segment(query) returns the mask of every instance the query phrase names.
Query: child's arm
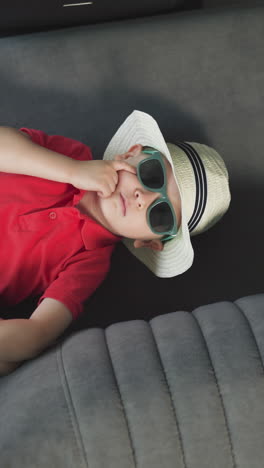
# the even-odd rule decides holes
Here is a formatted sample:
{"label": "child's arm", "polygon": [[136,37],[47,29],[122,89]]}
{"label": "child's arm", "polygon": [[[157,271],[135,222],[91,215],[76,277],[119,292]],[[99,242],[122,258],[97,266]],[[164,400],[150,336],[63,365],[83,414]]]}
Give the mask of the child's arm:
{"label": "child's arm", "polygon": [[70,310],[63,304],[59,301],[49,298],[45,298],[35,310],[29,319],[13,319],[0,321],[0,375],[4,375],[15,369],[22,361],[34,358],[55,341],[71,323],[72,317]]}
{"label": "child's arm", "polygon": [[29,136],[18,130],[10,127],[0,127],[0,172],[20,174],[38,177],[54,181],[71,184],[80,189],[94,191],[98,191],[101,196],[109,196],[115,189],[118,180],[117,171],[122,170],[126,170],[133,173],[137,173],[135,169],[125,161],[103,161],[99,160],[87,161],[82,161],[76,160],[37,144],[33,142]]}
{"label": "child's arm", "polygon": [[33,142],[29,136],[22,132],[14,128],[8,127],[0,127],[0,172],[30,175],[60,182],[69,182],[71,171],[75,162],[75,160],[41,146]]}

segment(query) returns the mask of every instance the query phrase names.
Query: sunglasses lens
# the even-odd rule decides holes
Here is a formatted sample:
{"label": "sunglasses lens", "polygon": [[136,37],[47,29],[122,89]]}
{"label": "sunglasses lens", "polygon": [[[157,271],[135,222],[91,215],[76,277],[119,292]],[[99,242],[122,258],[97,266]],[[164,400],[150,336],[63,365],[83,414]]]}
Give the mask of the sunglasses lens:
{"label": "sunglasses lens", "polygon": [[159,161],[154,159],[149,159],[151,160],[147,160],[143,161],[140,167],[140,176],[142,181],[145,186],[151,189],[158,189],[164,186],[164,178],[163,169]]}
{"label": "sunglasses lens", "polygon": [[151,209],[149,217],[152,228],[157,232],[164,233],[164,232],[168,232],[173,228],[174,222],[173,215],[170,206],[165,202],[161,202],[156,205]]}

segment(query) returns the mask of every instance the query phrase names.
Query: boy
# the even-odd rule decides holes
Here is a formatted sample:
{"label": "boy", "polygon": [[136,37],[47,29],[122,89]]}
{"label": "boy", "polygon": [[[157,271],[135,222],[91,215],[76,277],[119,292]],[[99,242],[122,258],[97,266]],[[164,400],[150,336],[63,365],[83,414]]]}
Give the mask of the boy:
{"label": "boy", "polygon": [[106,276],[115,244],[122,239],[132,253],[160,277],[168,277],[183,273],[192,265],[193,253],[190,241],[190,232],[197,233],[210,227],[223,215],[229,205],[230,197],[227,172],[222,159],[215,151],[205,145],[181,143],[167,146],[154,119],[145,113],[134,111],[115,134],[106,150],[103,161],[91,161],[90,149],[81,143],[59,136],[49,136],[40,131],[23,128],[19,130],[0,127],[0,208],[2,227],[2,238],[0,242],[0,292],[1,308],[15,304],[32,295],[40,297],[37,307],[29,319],[0,320],[0,372],[2,376],[15,369],[22,361],[33,358],[52,343],[82,311],[82,304],[94,291]]}

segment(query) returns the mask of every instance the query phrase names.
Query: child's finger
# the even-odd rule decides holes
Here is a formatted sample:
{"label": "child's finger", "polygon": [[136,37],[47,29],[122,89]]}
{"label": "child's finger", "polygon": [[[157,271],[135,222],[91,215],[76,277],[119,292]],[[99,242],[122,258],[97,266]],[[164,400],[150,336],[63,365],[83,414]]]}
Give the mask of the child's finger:
{"label": "child's finger", "polygon": [[117,160],[112,162],[113,168],[117,171],[121,170],[125,170],[134,174],[136,174],[136,168],[128,163],[124,161],[119,161]]}
{"label": "child's finger", "polygon": [[117,184],[118,178],[119,177],[116,177],[116,181],[112,178],[111,178],[103,183],[105,184],[102,184],[101,189],[100,191],[97,191],[98,196],[99,196],[102,198],[106,198],[110,196],[115,190]]}

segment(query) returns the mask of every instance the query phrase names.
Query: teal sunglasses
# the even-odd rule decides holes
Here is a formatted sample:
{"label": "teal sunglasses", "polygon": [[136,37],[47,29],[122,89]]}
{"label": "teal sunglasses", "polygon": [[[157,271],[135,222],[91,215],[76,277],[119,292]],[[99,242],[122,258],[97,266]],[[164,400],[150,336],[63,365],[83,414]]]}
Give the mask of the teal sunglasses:
{"label": "teal sunglasses", "polygon": [[167,195],[167,180],[166,169],[162,155],[159,151],[149,147],[143,147],[142,152],[143,153],[149,156],[138,163],[137,170],[137,177],[144,188],[153,192],[158,192],[162,195],[157,199],[148,207],[147,214],[147,221],[148,225],[154,234],[163,235],[162,242],[166,241],[176,236],[177,232],[177,221],[174,209]]}

